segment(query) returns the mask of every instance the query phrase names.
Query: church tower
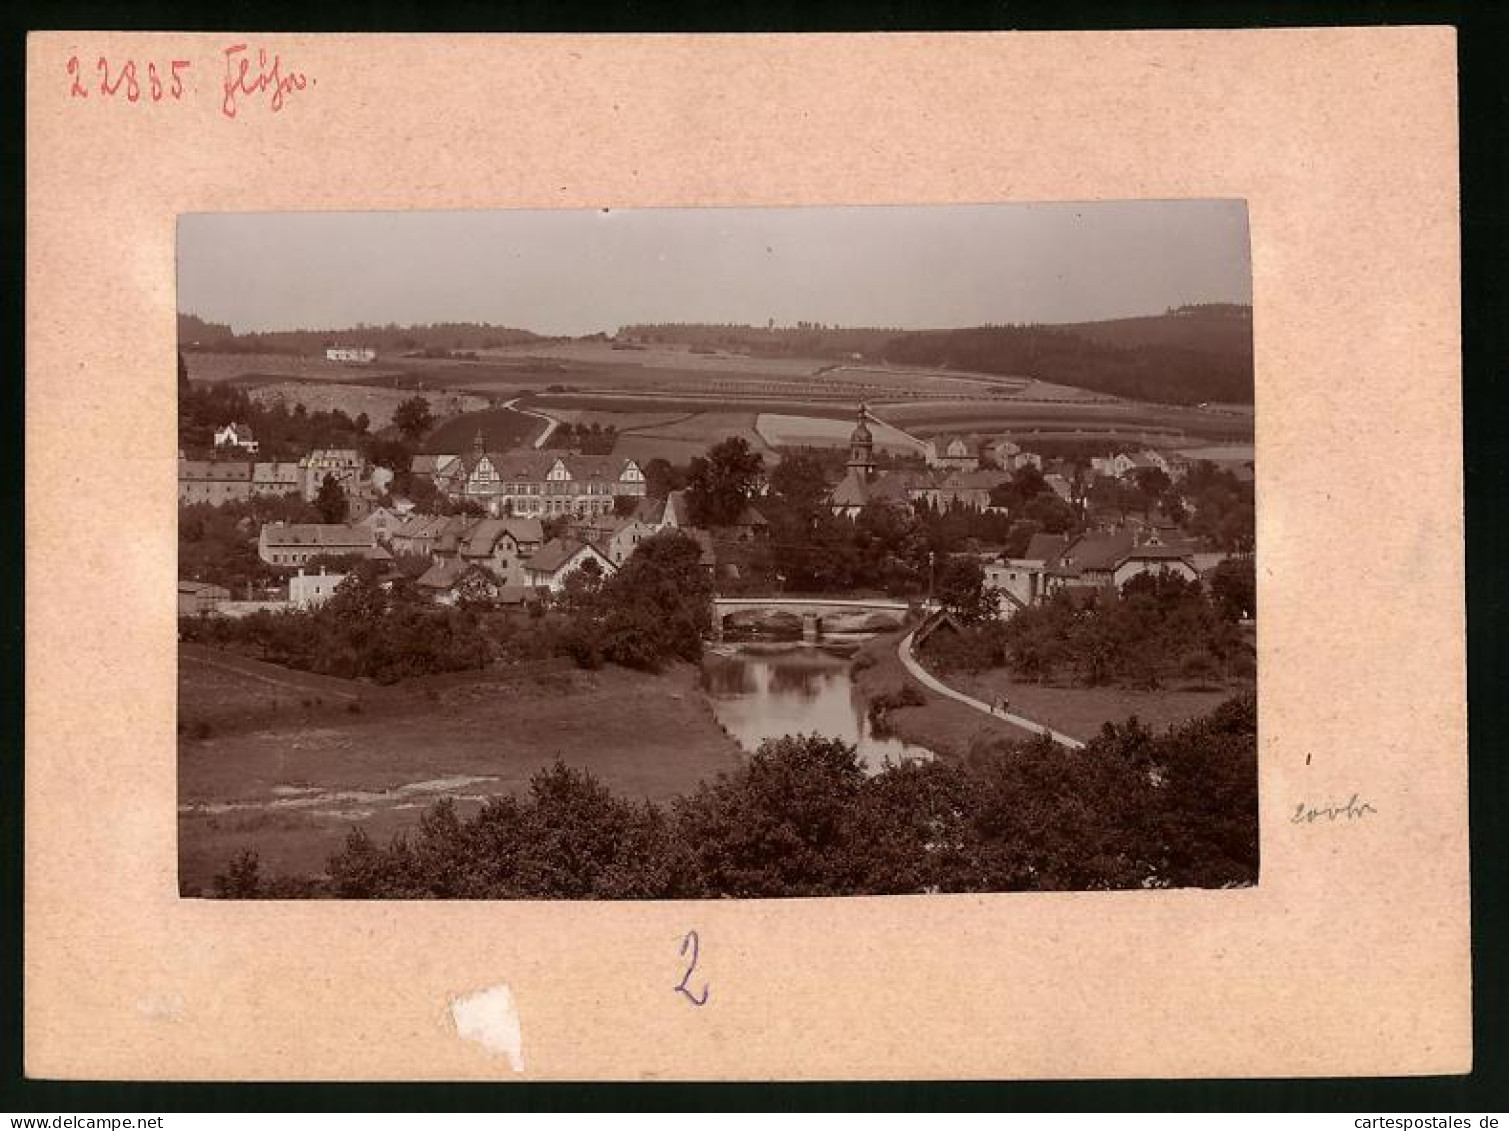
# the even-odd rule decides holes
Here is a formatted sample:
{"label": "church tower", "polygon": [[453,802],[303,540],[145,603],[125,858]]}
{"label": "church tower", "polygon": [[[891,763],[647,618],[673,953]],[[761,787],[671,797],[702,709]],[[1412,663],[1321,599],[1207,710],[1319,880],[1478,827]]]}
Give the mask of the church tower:
{"label": "church tower", "polygon": [[861,401],[858,416],[858,423],[851,436],[851,447],[847,466],[850,472],[862,481],[867,481],[873,477],[875,469],[872,435],[866,423],[867,415],[866,405]]}

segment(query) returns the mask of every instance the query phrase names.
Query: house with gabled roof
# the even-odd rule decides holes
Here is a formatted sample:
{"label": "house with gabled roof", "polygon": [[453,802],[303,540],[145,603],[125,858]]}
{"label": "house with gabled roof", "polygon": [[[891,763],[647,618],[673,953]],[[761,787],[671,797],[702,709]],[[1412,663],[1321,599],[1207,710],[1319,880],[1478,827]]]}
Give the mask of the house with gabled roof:
{"label": "house with gabled roof", "polygon": [[313,557],[359,555],[365,558],[392,557],[384,551],[380,553],[372,530],[347,524],[299,523],[289,524],[280,521],[263,525],[259,533],[258,552],[262,561],[275,566],[298,567],[307,564]]}
{"label": "house with gabled roof", "polygon": [[643,471],[634,460],[622,457],[595,456],[530,449],[488,453],[482,432],[477,433],[470,453],[459,458],[451,495],[481,503],[493,516],[516,515],[541,517],[561,515],[600,515],[613,511],[613,500],[620,496],[643,497],[647,485]]}
{"label": "house with gabled roof", "polygon": [[502,584],[519,585],[527,583],[525,568],[528,561],[544,544],[543,527],[537,518],[485,518],[474,520],[457,536],[455,556],[458,560],[487,568]]}
{"label": "house with gabled roof", "polygon": [[454,605],[466,600],[496,600],[505,589],[505,585],[492,571],[477,563],[452,558],[435,561],[427,571],[416,580],[415,585],[433,600],[442,605]]}
{"label": "house with gabled roof", "polygon": [[217,450],[230,448],[250,454],[257,454],[259,445],[249,425],[232,422],[214,432],[214,446]]}
{"label": "house with gabled roof", "polygon": [[997,594],[1001,616],[1009,616],[1019,609],[1032,605],[1061,590],[1076,591],[1120,587],[1142,573],[1170,573],[1188,580],[1198,580],[1200,573],[1196,544],[1188,541],[1164,541],[1156,529],[1141,538],[1136,531],[1125,528],[1113,531],[1096,531],[1074,536],[1043,533],[1034,534],[1021,556],[988,564],[985,568],[986,586]]}
{"label": "house with gabled roof", "polygon": [[685,490],[670,491],[664,498],[645,497],[636,509],[633,517],[657,530],[668,528],[682,528],[691,526],[689,499]]}
{"label": "house with gabled roof", "polygon": [[567,538],[558,538],[544,544],[524,565],[526,584],[538,588],[544,588],[553,593],[560,592],[569,576],[592,561],[604,577],[610,576],[617,569],[604,552],[590,543]]}
{"label": "house with gabled roof", "polygon": [[981,444],[978,437],[938,436],[930,439],[924,444],[924,457],[928,466],[934,468],[973,471],[979,469]]}

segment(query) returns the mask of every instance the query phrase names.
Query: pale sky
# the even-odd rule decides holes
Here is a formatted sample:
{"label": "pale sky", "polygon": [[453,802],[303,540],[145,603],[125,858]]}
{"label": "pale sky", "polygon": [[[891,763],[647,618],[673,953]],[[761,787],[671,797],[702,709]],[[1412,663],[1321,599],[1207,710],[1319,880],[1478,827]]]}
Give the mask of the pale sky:
{"label": "pale sky", "polygon": [[1250,257],[1245,203],[1237,199],[1033,205],[744,209],[553,210],[549,211],[190,214],[178,221],[179,309],[243,332],[283,329],[345,329],[363,323],[485,322],[551,335],[605,333],[634,322],[824,323],[845,326],[948,328],[992,323],[1069,322],[1159,313],[1169,307],[1198,302],[1251,303]]}

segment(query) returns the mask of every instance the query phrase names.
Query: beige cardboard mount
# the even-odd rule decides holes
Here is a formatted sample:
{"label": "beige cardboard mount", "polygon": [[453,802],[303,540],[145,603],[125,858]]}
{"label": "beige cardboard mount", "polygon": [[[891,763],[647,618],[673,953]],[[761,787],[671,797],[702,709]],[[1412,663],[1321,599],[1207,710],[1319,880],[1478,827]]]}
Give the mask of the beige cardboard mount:
{"label": "beige cardboard mount", "polygon": [[[1278,1076],[1463,1072],[1471,1067],[1454,35],[1448,29],[1350,29],[1217,32],[739,37],[394,36],[47,33],[31,37],[28,62],[25,1066],[36,1077],[174,1079],[936,1078]],[[179,900],[175,882],[174,219],[192,211],[991,202],[1239,197],[1250,204],[1255,305],[1260,583],[1262,878],[1255,890],[654,904],[228,903]],[[681,938],[695,928],[710,1002],[697,1008],[678,992]],[[1341,804],[1355,793],[1377,811],[1358,821],[1293,824],[1297,804]],[[273,111],[258,54],[306,77]],[[136,60],[138,100],[98,94],[100,56],[114,81]],[[227,60],[250,59],[234,108],[224,113]]]}

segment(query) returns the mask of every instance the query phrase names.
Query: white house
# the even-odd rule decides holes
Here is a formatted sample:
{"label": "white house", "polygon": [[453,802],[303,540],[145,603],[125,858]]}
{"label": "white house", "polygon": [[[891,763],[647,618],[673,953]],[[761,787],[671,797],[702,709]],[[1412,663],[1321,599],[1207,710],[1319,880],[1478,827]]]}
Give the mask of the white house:
{"label": "white house", "polygon": [[216,430],[214,437],[215,449],[234,448],[249,454],[258,453],[259,444],[248,425],[232,422]]}
{"label": "white house", "polygon": [[307,574],[301,569],[297,575],[289,579],[289,603],[292,608],[303,610],[315,608],[325,603],[348,575],[344,573],[327,573],[322,568],[318,574]]}
{"label": "white house", "polygon": [[367,364],[375,360],[376,356],[375,349],[368,347],[337,347],[326,347],[325,354],[327,360],[344,363]]}
{"label": "white house", "polygon": [[538,588],[547,588],[553,593],[560,592],[569,576],[593,561],[604,578],[616,571],[613,563],[603,552],[591,544],[568,539],[556,539],[546,543],[523,564],[527,585]]}

